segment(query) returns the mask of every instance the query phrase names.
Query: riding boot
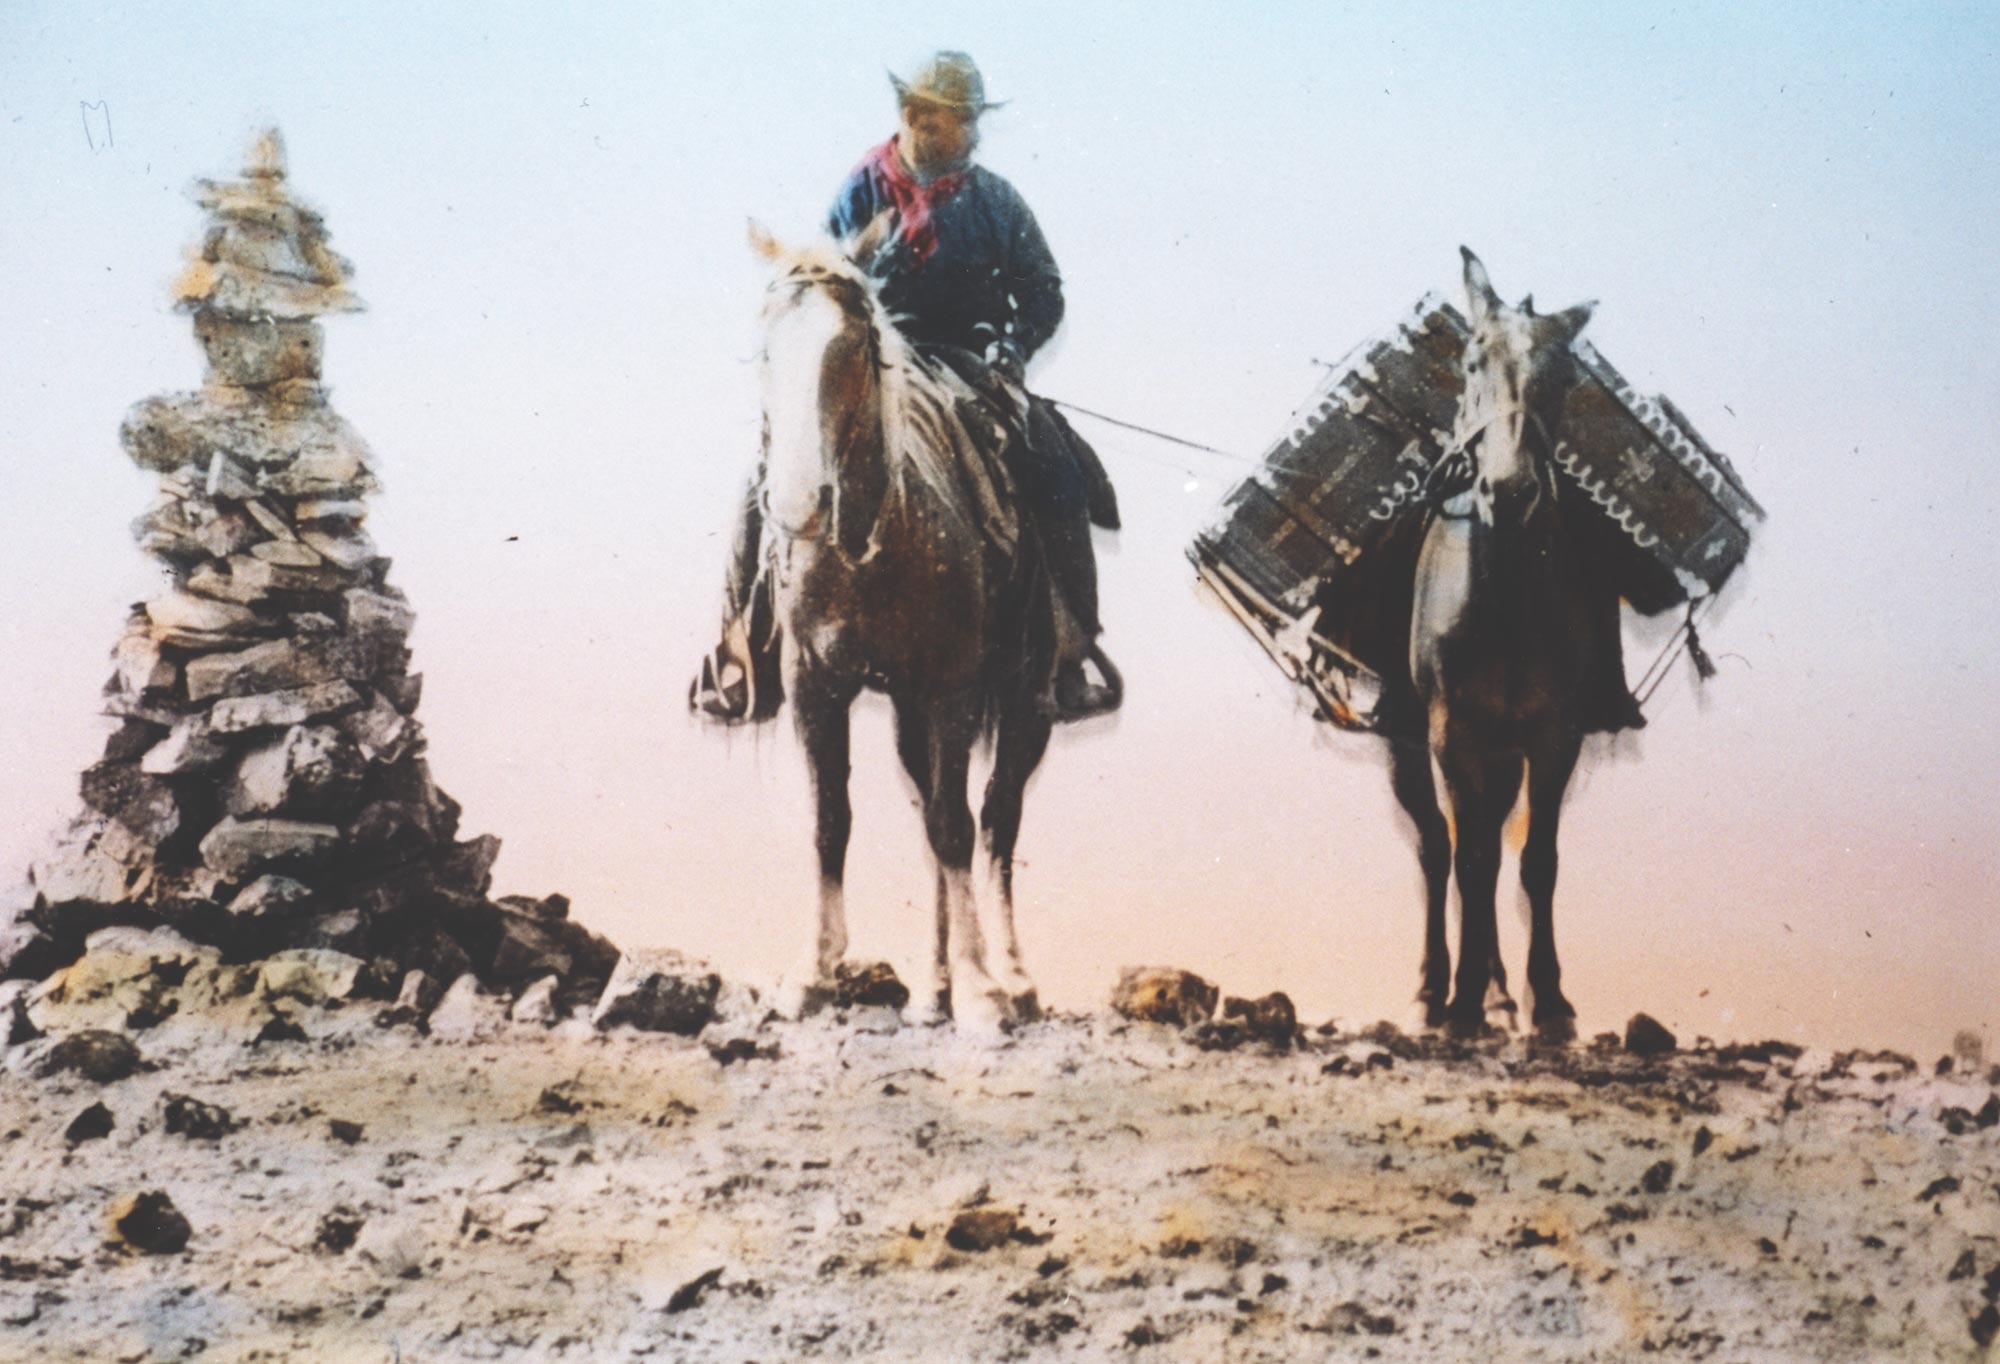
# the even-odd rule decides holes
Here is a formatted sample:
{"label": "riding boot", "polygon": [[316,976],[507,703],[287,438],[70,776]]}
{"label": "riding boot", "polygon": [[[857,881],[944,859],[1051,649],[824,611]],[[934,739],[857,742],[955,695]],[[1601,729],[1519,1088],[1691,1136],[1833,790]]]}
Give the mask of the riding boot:
{"label": "riding boot", "polygon": [[763,471],[761,464],[748,484],[738,510],[726,576],[724,617],[719,645],[702,662],[689,691],[689,707],[699,715],[725,723],[755,722],[774,717],[782,701],[779,641],[769,578],[761,570],[763,519],[761,502]]}
{"label": "riding boot", "polygon": [[1054,719],[1059,723],[1071,723],[1110,713],[1118,709],[1122,702],[1122,690],[1108,682],[1101,683],[1090,681],[1085,665],[1093,655],[1102,656],[1101,647],[1093,643],[1084,658],[1067,660],[1059,667],[1054,686]]}

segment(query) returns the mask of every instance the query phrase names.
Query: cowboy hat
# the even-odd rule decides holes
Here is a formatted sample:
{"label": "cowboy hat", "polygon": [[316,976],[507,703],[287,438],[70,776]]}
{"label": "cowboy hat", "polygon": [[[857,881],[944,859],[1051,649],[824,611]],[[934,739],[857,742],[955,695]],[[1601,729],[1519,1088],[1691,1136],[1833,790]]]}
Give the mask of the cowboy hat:
{"label": "cowboy hat", "polygon": [[906,80],[892,72],[888,75],[900,101],[917,101],[951,108],[967,118],[976,118],[989,110],[1001,107],[1007,101],[991,102],[986,101],[983,79],[970,55],[954,51],[938,51]]}

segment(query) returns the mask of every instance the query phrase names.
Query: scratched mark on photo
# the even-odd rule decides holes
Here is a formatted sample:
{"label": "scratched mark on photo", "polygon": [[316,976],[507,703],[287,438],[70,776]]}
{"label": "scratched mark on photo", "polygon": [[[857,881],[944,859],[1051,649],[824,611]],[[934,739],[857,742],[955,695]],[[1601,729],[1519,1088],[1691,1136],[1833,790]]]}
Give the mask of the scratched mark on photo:
{"label": "scratched mark on photo", "polygon": [[87,142],[91,150],[109,149],[114,146],[110,113],[108,101],[80,101],[80,111]]}

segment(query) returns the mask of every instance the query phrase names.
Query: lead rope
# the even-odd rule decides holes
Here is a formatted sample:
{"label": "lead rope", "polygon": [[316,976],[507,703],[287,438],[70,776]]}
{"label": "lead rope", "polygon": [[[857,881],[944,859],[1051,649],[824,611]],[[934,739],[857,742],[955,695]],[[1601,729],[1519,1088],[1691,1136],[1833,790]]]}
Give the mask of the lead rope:
{"label": "lead rope", "polygon": [[1223,458],[1233,462],[1253,466],[1259,463],[1257,459],[1174,435],[1167,432],[1114,417],[1067,401],[1041,395],[1045,401],[1056,407],[1128,430],[1147,435],[1169,443]]}
{"label": "lead rope", "polygon": [[1635,700],[1643,709],[1664,680],[1673,662],[1684,648],[1687,652],[1699,678],[1705,681],[1716,675],[1716,668],[1700,641],[1696,623],[1712,606],[1715,594],[1711,593],[1690,601],[1684,620],[1642,677],[1639,687],[1635,692]]}

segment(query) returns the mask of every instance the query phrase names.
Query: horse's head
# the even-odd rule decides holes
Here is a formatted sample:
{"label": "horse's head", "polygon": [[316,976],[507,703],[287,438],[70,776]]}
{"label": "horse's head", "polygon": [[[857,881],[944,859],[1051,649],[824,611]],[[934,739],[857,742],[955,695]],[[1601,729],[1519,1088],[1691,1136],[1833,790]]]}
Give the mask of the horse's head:
{"label": "horse's head", "polygon": [[1471,459],[1475,478],[1475,503],[1482,518],[1490,523],[1498,516],[1524,520],[1553,489],[1552,459],[1556,429],[1565,400],[1577,377],[1571,345],[1591,315],[1594,303],[1580,304],[1556,314],[1538,315],[1528,297],[1516,309],[1501,302],[1476,254],[1461,247],[1472,331],[1463,356],[1463,386],[1453,443]]}
{"label": "horse's head", "polygon": [[885,346],[895,344],[883,322],[867,267],[888,227],[881,221],[844,246],[825,241],[801,248],[786,247],[753,221],[749,235],[753,250],[774,268],[762,314],[764,332],[761,377],[764,416],[765,494],[774,526],[795,537],[809,538],[832,531],[844,551],[860,558],[882,493],[879,371]]}

